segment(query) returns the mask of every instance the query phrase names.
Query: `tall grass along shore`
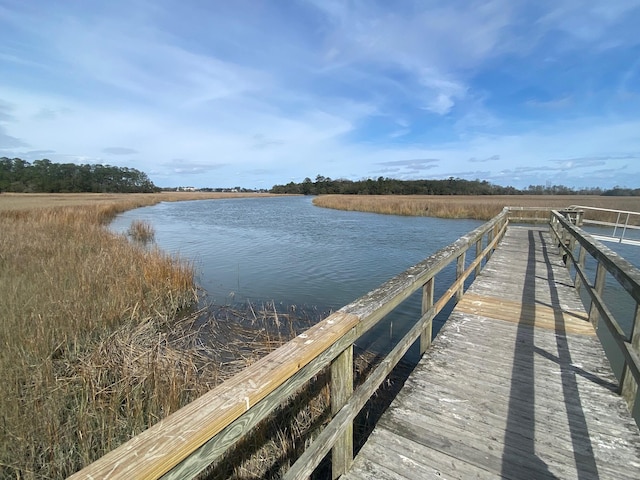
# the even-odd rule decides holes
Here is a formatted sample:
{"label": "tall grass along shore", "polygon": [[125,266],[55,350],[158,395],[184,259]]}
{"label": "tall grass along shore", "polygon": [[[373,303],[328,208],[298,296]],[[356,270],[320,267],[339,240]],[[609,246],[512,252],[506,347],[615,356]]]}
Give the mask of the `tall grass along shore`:
{"label": "tall grass along shore", "polygon": [[631,211],[640,211],[640,197],[625,197],[585,195],[559,195],[555,196],[539,195],[479,196],[426,196],[420,195],[408,196],[386,195],[375,196],[365,195],[325,195],[314,198],[313,203],[317,206],[343,210],[413,216],[430,216],[444,218],[465,218],[483,220],[487,220],[495,216],[506,206],[551,208],[558,209],[576,205]]}
{"label": "tall grass along shore", "polygon": [[[202,323],[202,313],[196,310],[198,296],[192,264],[167,255],[150,244],[154,232],[150,224],[132,224],[127,236],[114,234],[104,227],[118,212],[159,202],[254,195],[179,192],[156,194],[0,194],[0,436],[0,478],[65,478],[205,392],[296,334],[293,316],[276,311],[275,304],[262,309],[248,304],[247,311],[231,314],[222,310]],[[277,477],[326,419],[328,396],[324,373],[247,440],[206,475],[208,479]],[[505,205],[561,208],[573,204],[640,211],[639,198],[575,196],[443,197],[348,196],[332,195],[313,199],[317,206],[394,214],[486,219],[496,215]],[[358,358],[359,370],[366,370],[373,360],[365,352]]]}
{"label": "tall grass along shore", "polygon": [[197,299],[193,268],[188,262],[171,257],[156,248],[145,248],[103,228],[118,212],[162,201],[223,197],[230,195],[177,194],[117,195],[89,194],[50,195],[0,194],[0,340],[0,478],[64,478],[216,385],[221,380],[212,347],[202,346],[191,334],[197,312],[189,313]]}

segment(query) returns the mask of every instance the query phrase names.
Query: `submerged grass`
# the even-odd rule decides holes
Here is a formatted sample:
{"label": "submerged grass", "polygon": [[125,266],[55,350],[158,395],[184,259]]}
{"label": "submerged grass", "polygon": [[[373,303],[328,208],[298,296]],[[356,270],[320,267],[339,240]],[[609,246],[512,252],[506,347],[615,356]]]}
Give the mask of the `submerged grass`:
{"label": "submerged grass", "polygon": [[153,241],[155,237],[155,231],[150,223],[146,221],[142,220],[133,220],[127,232],[130,237],[135,240],[142,243],[147,243]]}
{"label": "submerged grass", "polygon": [[[482,220],[488,220],[498,214],[505,206],[565,208],[571,205],[581,205],[602,208],[636,211],[640,211],[640,197],[568,196],[524,195],[502,196],[428,196],[421,195],[409,196],[384,195],[378,196],[351,195],[324,195],[314,199],[313,204],[322,207],[344,210],[412,216],[429,216],[443,218],[466,218]],[[595,219],[601,219],[606,216],[602,214]]]}

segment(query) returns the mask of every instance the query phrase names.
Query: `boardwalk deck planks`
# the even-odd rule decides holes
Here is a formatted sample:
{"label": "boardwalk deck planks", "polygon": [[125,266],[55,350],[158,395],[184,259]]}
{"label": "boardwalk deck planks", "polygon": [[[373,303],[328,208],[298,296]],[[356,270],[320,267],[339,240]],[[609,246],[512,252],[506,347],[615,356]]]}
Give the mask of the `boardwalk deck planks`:
{"label": "boardwalk deck planks", "polygon": [[529,478],[640,479],[640,435],[622,397],[617,394],[618,385],[558,251],[545,227],[510,227],[499,248],[456,307],[442,330],[357,456],[350,471],[341,478],[345,480],[423,478]]}

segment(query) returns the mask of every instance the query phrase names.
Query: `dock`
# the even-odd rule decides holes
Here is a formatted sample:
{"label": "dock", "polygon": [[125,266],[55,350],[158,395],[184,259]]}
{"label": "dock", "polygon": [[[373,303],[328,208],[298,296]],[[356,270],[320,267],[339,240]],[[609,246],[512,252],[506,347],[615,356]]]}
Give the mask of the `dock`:
{"label": "dock", "polygon": [[385,479],[471,478],[542,479],[640,479],[640,435],[624,400],[618,393],[618,384],[564,263],[557,244],[550,235],[548,227],[510,226],[499,247],[458,303],[446,323],[356,457],[344,480]]}

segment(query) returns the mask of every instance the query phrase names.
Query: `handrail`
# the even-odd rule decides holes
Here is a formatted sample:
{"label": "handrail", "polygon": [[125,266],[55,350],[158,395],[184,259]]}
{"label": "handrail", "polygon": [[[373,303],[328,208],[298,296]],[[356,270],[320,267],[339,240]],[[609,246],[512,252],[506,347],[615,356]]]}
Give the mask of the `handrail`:
{"label": "handrail", "polygon": [[[590,298],[589,319],[596,329],[599,319],[607,327],[624,359],[624,366],[620,380],[620,392],[627,402],[631,411],[633,411],[637,387],[640,383],[640,270],[592,236],[571,222],[560,212],[553,210],[551,220],[551,228],[565,255],[567,267],[574,266],[575,272],[574,285],[579,289],[584,285]],[[603,300],[603,293],[605,285],[605,278],[607,271],[629,295],[635,303],[634,315],[629,336],[625,333]],[[597,263],[595,279],[593,285],[589,281],[585,269],[586,252],[590,254]],[[579,250],[576,258],[574,251],[577,241]]]}
{"label": "handrail", "polygon": [[605,221],[582,217],[578,226],[585,224],[593,225],[603,227],[613,227],[613,231],[610,236],[606,235],[598,235],[594,234],[593,237],[602,241],[609,241],[634,245],[640,245],[640,240],[627,237],[627,232],[634,230],[640,230],[640,212],[583,206],[574,205],[568,208],[574,209],[578,209],[584,212],[604,212],[617,214],[616,222]]}
{"label": "handrail", "polygon": [[[345,472],[353,458],[351,427],[353,419],[412,344],[419,339],[421,355],[431,343],[433,319],[453,296],[458,300],[462,294],[465,280],[473,274],[477,275],[504,234],[509,220],[510,209],[506,207],[496,217],[355,301],[347,305],[236,375],[70,477],[71,478],[183,478],[196,475],[227,451],[249,431],[325,367],[331,366],[331,411],[333,418],[313,443],[290,469],[286,478],[295,478],[312,472],[330,449],[333,456],[332,465],[334,478]],[[353,390],[353,344],[365,333],[418,289],[423,291],[422,315],[406,335],[357,389]],[[435,275],[456,260],[456,279],[439,299],[434,302]],[[466,269],[466,254],[475,244],[475,258]]]}

